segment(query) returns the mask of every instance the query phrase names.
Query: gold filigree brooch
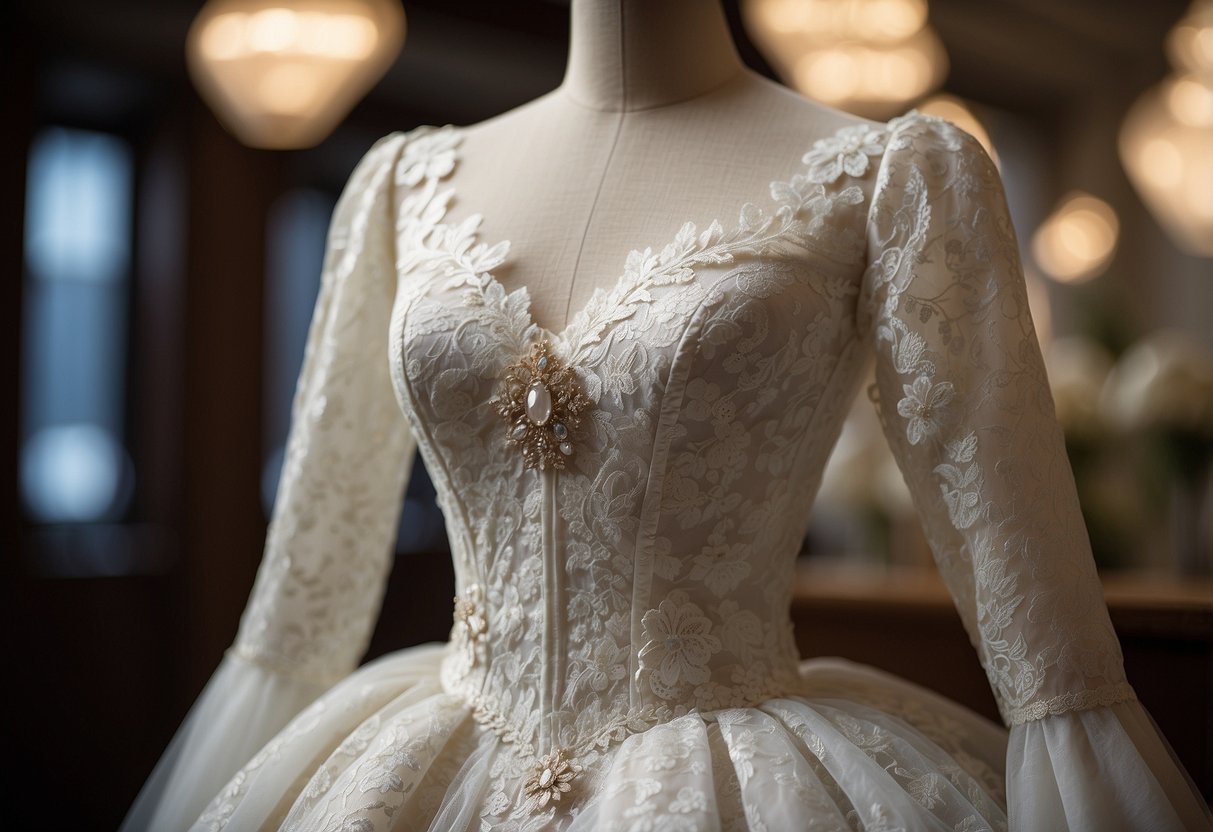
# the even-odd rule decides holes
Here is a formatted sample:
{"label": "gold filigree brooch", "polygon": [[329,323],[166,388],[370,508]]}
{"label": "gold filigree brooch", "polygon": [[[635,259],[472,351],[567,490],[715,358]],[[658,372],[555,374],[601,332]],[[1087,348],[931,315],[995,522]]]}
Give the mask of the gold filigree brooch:
{"label": "gold filigree brooch", "polygon": [[525,808],[534,813],[546,807],[549,802],[559,802],[562,796],[572,790],[572,781],[578,777],[583,770],[582,766],[571,762],[563,749],[557,749],[551,754],[543,756],[533,764],[531,775],[523,786],[526,800]]}
{"label": "gold filigree brooch", "polygon": [[544,339],[532,344],[529,352],[505,368],[502,393],[490,403],[507,422],[507,444],[522,446],[525,468],[565,468],[565,458],[573,454],[572,434],[579,424],[582,412],[592,403],[583,391],[573,368],[564,365],[552,353],[549,341]]}

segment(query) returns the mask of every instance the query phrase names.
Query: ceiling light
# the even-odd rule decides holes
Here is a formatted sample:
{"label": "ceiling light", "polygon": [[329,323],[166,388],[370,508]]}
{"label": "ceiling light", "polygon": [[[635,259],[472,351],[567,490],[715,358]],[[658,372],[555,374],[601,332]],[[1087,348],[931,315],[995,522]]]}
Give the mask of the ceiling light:
{"label": "ceiling light", "polygon": [[391,65],[403,42],[405,23],[400,3],[389,0],[212,0],[205,5],[191,27],[187,41],[188,66],[195,85],[223,124],[245,144],[256,147],[284,149],[312,146],[324,138]]}

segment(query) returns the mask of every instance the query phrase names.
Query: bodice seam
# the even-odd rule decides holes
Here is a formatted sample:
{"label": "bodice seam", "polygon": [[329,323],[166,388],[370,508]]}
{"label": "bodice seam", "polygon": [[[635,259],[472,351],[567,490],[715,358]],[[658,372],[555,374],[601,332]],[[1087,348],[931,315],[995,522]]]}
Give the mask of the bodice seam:
{"label": "bodice seam", "polygon": [[[427,454],[423,461],[432,478],[436,478],[435,486],[442,489],[442,502],[459,511],[461,523],[457,533],[461,540],[459,548],[463,551],[466,567],[472,575],[477,575],[479,571],[471,554],[473,550],[467,537],[471,526],[466,507],[457,495],[457,490],[453,486],[453,477],[446,462],[438,451],[429,428],[421,418],[416,418],[414,430],[418,444]],[[417,396],[405,367],[405,347],[408,319],[414,299],[406,298],[400,305],[398,331],[392,341],[392,372],[397,376],[401,391],[413,413],[420,413]],[[414,270],[397,270],[397,282],[406,279]],[[484,576],[477,578],[483,583]]]}
{"label": "bodice seam", "polygon": [[[650,458],[649,476],[642,505],[642,516],[637,532],[637,557],[633,571],[633,594],[630,625],[631,641],[629,648],[629,702],[635,708],[639,693],[637,678],[640,668],[637,654],[644,640],[641,618],[650,607],[653,559],[652,550],[660,518],[660,507],[667,475],[668,455],[673,435],[672,428],[681,412],[686,386],[686,377],[694,361],[694,351],[680,365],[679,358],[687,354],[687,338],[697,324],[701,324],[707,308],[705,295],[690,314],[676,348],[664,389],[661,412],[654,429],[655,437]],[[670,394],[680,366],[687,367],[675,402]],[[639,557],[640,545],[645,545],[645,558],[642,564]],[[699,280],[698,273],[693,279]]]}

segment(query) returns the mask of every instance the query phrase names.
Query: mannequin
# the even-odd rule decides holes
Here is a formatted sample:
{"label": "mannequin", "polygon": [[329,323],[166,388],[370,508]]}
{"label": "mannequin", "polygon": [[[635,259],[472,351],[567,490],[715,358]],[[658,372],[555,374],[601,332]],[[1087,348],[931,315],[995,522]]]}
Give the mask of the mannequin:
{"label": "mannequin", "polygon": [[460,166],[449,182],[457,194],[448,217],[455,223],[476,212],[483,216],[480,239],[492,242],[510,239],[510,255],[496,275],[507,292],[526,285],[534,321],[549,331],[560,331],[598,288],[611,288],[630,249],[664,245],[684,222],[732,221],[745,202],[764,202],[769,181],[791,175],[813,141],[859,119],[817,105],[745,68],[736,52],[722,8],[716,0],[574,0],[571,9],[571,46],[566,74],[561,87],[527,104],[464,130]]}

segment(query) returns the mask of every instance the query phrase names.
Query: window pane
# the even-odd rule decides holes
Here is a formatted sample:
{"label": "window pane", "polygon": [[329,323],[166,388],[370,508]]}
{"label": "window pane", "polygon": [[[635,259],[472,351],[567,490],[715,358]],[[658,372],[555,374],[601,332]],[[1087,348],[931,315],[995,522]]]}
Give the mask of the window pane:
{"label": "window pane", "polygon": [[[273,207],[269,221],[265,342],[265,447],[269,449],[261,478],[263,503],[267,517],[272,513],[289,429],[290,411],[320,280],[328,225],[336,200],[317,190],[300,189],[284,194]],[[402,510],[397,545],[397,553],[444,551],[447,547],[443,518],[436,504],[434,488],[420,458],[415,461]]]}
{"label": "window pane", "polygon": [[303,356],[310,321],[319,288],[328,223],[335,201],[323,192],[312,189],[296,189],[281,196],[273,205],[268,222],[265,298],[264,383],[264,447],[269,449],[262,473],[262,500],[267,517],[272,512],[289,428],[290,410]]}
{"label": "window pane", "polygon": [[129,458],[122,444],[123,432],[133,177],[131,149],[121,138],[89,131],[49,128],[37,135],[31,147],[27,192],[25,250],[27,273],[25,296],[21,483],[26,506],[33,519],[45,522],[97,521],[119,517],[129,503],[133,476]]}

